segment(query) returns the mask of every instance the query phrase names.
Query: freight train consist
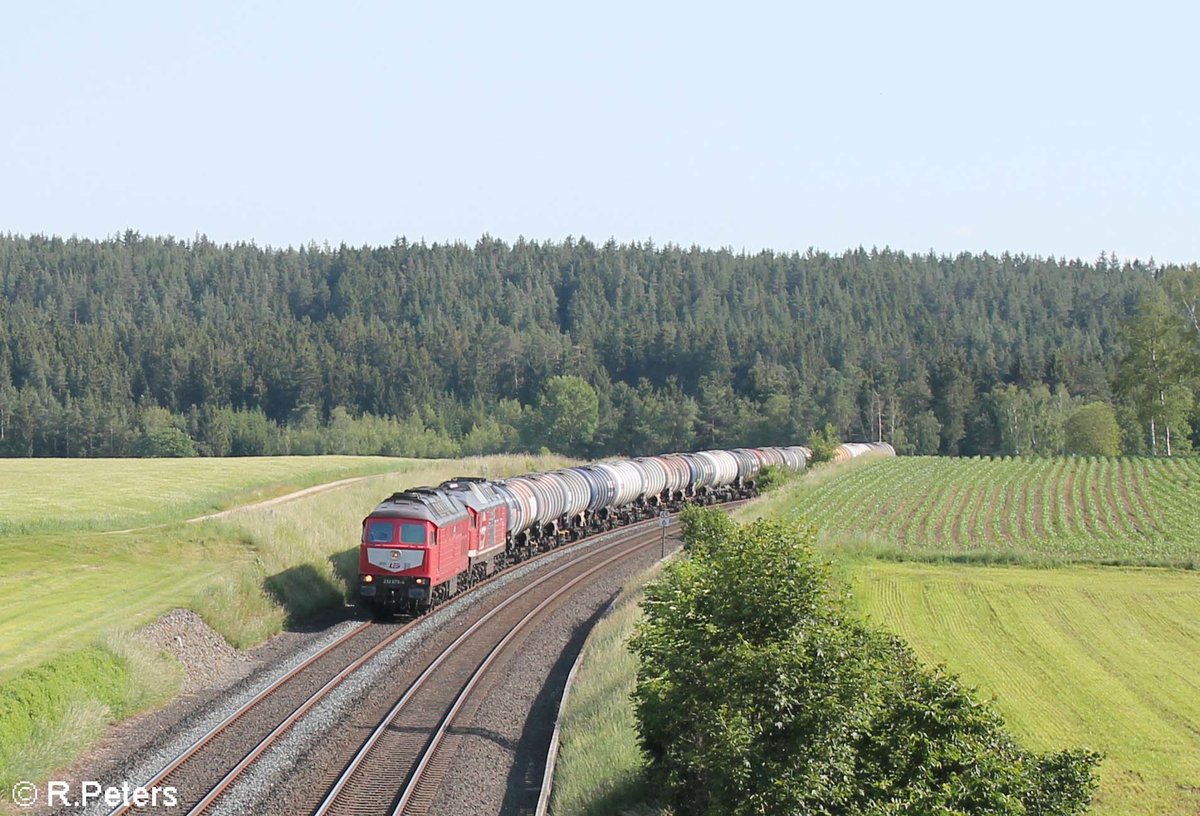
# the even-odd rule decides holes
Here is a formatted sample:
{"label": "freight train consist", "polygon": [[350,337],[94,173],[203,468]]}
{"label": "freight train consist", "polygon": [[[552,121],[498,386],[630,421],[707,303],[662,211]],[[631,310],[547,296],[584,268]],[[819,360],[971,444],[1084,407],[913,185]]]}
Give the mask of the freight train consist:
{"label": "freight train consist", "polygon": [[[654,516],[663,509],[677,509],[686,503],[709,504],[755,495],[755,478],[764,467],[773,465],[795,471],[804,469],[810,454],[807,448],[795,446],[706,451],[617,460],[500,480],[461,476],[434,487],[416,487],[394,494],[379,504],[364,521],[360,553],[360,603],[379,615],[426,610],[512,564],[584,536]],[[838,447],[834,460],[841,461],[873,451],[895,456],[887,443],[847,444]]]}

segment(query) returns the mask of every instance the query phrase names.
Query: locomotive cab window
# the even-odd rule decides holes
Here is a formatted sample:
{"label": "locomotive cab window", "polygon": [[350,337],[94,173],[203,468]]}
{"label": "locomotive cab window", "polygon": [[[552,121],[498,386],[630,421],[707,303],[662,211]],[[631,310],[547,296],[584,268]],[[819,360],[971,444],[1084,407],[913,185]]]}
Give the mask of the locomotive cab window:
{"label": "locomotive cab window", "polygon": [[407,522],[401,524],[400,541],[407,544],[420,544],[422,545],[426,543],[426,530],[424,524]]}
{"label": "locomotive cab window", "polygon": [[367,541],[371,543],[389,543],[393,541],[394,533],[394,528],[392,522],[386,521],[372,521],[368,523],[367,536]]}

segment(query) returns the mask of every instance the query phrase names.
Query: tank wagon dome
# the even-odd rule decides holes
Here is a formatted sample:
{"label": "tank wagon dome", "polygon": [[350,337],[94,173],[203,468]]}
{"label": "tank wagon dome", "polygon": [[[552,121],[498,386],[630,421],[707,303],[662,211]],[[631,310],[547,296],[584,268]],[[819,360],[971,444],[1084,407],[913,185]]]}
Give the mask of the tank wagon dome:
{"label": "tank wagon dome", "polygon": [[393,494],[375,507],[370,516],[380,518],[401,518],[426,520],[438,525],[447,524],[464,518],[467,513],[465,505],[445,490],[435,487],[416,487]]}

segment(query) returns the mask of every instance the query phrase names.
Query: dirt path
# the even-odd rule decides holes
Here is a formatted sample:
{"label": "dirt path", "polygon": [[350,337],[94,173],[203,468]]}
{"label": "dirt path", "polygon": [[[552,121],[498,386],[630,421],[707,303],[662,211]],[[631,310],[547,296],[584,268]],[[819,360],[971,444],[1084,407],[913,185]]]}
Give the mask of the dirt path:
{"label": "dirt path", "polygon": [[[284,503],[303,497],[340,488],[367,479],[386,474],[369,474],[363,476],[351,477],[302,489],[284,495],[207,514],[187,519],[183,523],[195,524],[204,521],[228,517],[239,512],[263,508]],[[148,526],[100,532],[101,535],[115,535],[167,527],[180,522],[168,522]]]}
{"label": "dirt path", "polygon": [[239,512],[263,508],[287,502],[302,497],[332,490],[383,474],[373,474],[364,476],[352,477],[343,479],[302,489],[288,494],[245,505],[241,505],[221,511],[187,519],[185,523],[196,523],[208,520],[226,517]]}

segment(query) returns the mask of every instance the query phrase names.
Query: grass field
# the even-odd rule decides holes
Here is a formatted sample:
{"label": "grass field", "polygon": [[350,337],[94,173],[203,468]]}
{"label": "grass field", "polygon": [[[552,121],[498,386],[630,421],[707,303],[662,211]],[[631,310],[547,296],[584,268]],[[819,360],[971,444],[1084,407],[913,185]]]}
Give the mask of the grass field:
{"label": "grass field", "polygon": [[1100,769],[1101,785],[1092,812],[1098,814],[1200,814],[1200,575],[1184,571],[1090,567],[1048,569],[866,562],[851,567],[858,599],[869,618],[902,636],[926,662],[943,662],[994,700],[1016,735],[1029,747],[1040,750],[1083,745],[1106,754]]}
{"label": "grass field", "polygon": [[[169,696],[178,685],[178,668],[132,648],[126,633],[174,607],[193,608],[235,645],[250,646],[281,630],[289,622],[341,601],[356,576],[360,519],[382,498],[403,487],[437,482],[459,473],[500,475],[557,467],[565,461],[554,457],[501,456],[460,460],[430,461],[336,457],[230,460],[6,461],[0,510],[12,516],[0,539],[4,557],[0,561],[0,783],[43,775],[82,751],[112,717],[125,716]],[[237,507],[305,487],[383,469],[388,472],[272,505]],[[194,514],[232,506],[236,509],[224,517],[191,524],[183,522]],[[39,490],[49,497],[55,486],[63,486],[54,505],[38,503]],[[72,521],[58,521],[47,509],[53,505]]]}
{"label": "grass field", "polygon": [[[50,527],[44,512],[27,501],[7,504],[29,520],[39,519],[32,533],[0,535],[0,680],[64,651],[88,645],[105,632],[137,626],[176,606],[195,608],[233,643],[248,646],[281,629],[288,617],[299,617],[341,597],[345,587],[338,570],[346,568],[346,553],[356,548],[361,518],[384,496],[403,487],[439,481],[461,472],[500,474],[554,466],[550,460],[514,456],[467,460],[428,461],[374,459],[356,469],[353,457],[291,457],[273,460],[217,460],[223,467],[208,471],[207,498],[188,503],[162,473],[177,474],[177,460],[26,461],[53,484],[90,484],[103,472],[114,486],[111,503],[123,507],[150,507],[155,498],[152,485],[160,485],[165,508],[153,516],[162,525],[118,533]],[[190,524],[163,521],[167,506],[174,506],[176,522],[202,509],[275,495],[323,479],[337,479],[386,464],[394,471],[286,503],[236,512],[223,519]],[[91,523],[128,524],[133,516],[128,512],[106,517],[98,486],[75,498],[74,509]],[[119,480],[115,473],[132,465],[136,475]],[[205,467],[183,470],[199,483]],[[268,481],[273,471],[281,481]]]}
{"label": "grass field", "polygon": [[[1104,752],[1100,787],[1090,812],[1102,816],[1137,813],[1189,816],[1200,811],[1200,575],[1196,570],[1068,564],[1070,560],[1194,563],[1200,553],[1200,463],[1193,460],[958,460],[921,458],[856,462],[815,469],[791,485],[738,511],[742,521],[760,516],[806,518],[817,525],[823,543],[838,560],[837,573],[850,582],[863,615],[904,638],[928,664],[944,663],[991,699],[1022,743],[1036,750],[1084,746]],[[579,677],[593,688],[571,704],[582,710],[564,723],[562,768],[556,778],[555,816],[588,816],[634,805],[640,796],[631,703],[627,700],[637,666],[620,648],[637,615],[626,609],[597,629]],[[1035,562],[1038,568],[995,564],[1007,557]],[[966,563],[924,563],[921,559],[944,557]],[[569,761],[568,744],[580,746]]]}
{"label": "grass field", "polygon": [[309,486],[356,476],[401,471],[414,465],[413,460],[378,457],[325,456],[317,457],[280,457],[153,459],[0,459],[0,537],[38,532],[69,530],[114,530],[174,521],[281,494]]}
{"label": "grass field", "polygon": [[753,508],[755,514],[805,517],[816,525],[825,541],[893,557],[943,555],[964,560],[983,554],[1020,559],[1052,559],[1197,565],[1200,555],[1200,458],[1163,460],[1129,458],[987,459],[956,459],[913,457],[855,463],[818,470]]}
{"label": "grass field", "polygon": [[637,740],[634,710],[630,696],[636,681],[637,660],[625,647],[641,615],[639,605],[642,595],[641,587],[662,570],[655,566],[626,586],[610,614],[597,624],[589,635],[583,651],[581,665],[563,711],[560,751],[549,812],[555,816],[605,816],[627,812],[648,796],[641,778],[642,755]]}

